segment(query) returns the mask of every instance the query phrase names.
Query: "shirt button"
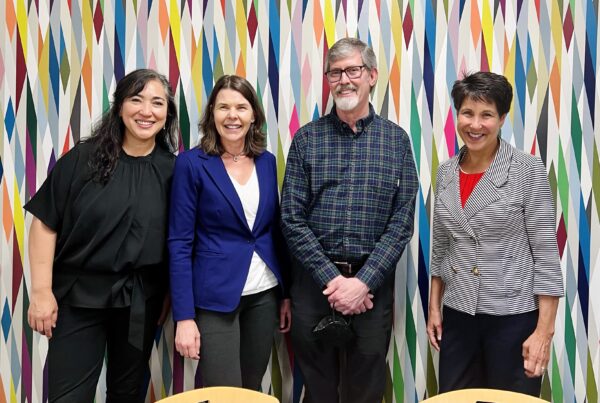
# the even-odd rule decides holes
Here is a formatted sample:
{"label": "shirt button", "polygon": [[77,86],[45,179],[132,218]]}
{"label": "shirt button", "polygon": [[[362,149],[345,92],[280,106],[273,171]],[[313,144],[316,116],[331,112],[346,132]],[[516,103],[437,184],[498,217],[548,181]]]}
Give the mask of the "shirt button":
{"label": "shirt button", "polygon": [[458,273],[457,269],[453,266],[451,266],[451,270],[456,274]]}
{"label": "shirt button", "polygon": [[473,267],[472,271],[471,269],[472,273],[476,276],[479,276],[480,274],[479,270],[476,265],[475,267]]}

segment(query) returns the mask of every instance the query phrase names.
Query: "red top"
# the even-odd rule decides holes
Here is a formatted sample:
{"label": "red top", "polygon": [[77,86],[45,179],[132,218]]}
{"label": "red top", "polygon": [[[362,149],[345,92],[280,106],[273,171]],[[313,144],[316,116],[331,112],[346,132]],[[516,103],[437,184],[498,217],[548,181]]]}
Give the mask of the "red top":
{"label": "red top", "polygon": [[464,209],[467,200],[478,182],[481,178],[485,172],[475,173],[466,173],[460,170],[459,181],[460,179],[460,192],[461,204]]}

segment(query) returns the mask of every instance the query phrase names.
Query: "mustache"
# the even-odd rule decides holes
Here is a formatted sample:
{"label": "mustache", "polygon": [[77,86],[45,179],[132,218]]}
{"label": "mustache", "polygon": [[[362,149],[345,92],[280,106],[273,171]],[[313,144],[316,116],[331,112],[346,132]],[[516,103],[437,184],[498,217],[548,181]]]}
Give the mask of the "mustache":
{"label": "mustache", "polygon": [[357,89],[357,87],[351,84],[344,84],[346,85],[341,85],[335,90],[335,94],[338,95],[342,92],[348,90],[356,91]]}

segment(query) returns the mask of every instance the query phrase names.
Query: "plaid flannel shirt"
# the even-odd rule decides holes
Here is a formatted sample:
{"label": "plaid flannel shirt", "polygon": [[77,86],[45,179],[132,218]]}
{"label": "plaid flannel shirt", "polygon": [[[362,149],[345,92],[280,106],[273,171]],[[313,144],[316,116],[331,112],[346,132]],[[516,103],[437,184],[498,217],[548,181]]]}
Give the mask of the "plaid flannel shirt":
{"label": "plaid flannel shirt", "polygon": [[288,156],[281,203],[282,229],[292,256],[309,272],[317,283],[323,287],[341,273],[333,263],[338,260],[355,261],[367,260],[356,276],[373,291],[392,273],[406,245],[413,235],[415,199],[419,184],[408,134],[397,125],[375,114],[371,104],[369,116],[356,122],[357,133],[338,118],[334,108],[331,113],[302,127],[294,136]]}

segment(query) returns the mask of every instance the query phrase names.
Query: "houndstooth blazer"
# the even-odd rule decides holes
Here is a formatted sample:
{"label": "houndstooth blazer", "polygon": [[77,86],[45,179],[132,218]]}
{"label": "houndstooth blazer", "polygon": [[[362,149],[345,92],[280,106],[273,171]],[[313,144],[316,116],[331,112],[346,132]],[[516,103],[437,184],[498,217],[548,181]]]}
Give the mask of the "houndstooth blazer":
{"label": "houndstooth blazer", "polygon": [[562,275],[556,238],[555,215],[550,187],[544,165],[540,159],[516,149],[501,139],[500,146],[493,162],[477,184],[463,208],[461,204],[459,192],[459,162],[466,152],[464,146],[456,157],[452,157],[438,168],[434,209],[431,275],[441,277],[444,284],[443,305],[473,315],[477,313],[497,315],[507,315],[528,312],[538,308],[537,295],[562,296],[564,292]]}

